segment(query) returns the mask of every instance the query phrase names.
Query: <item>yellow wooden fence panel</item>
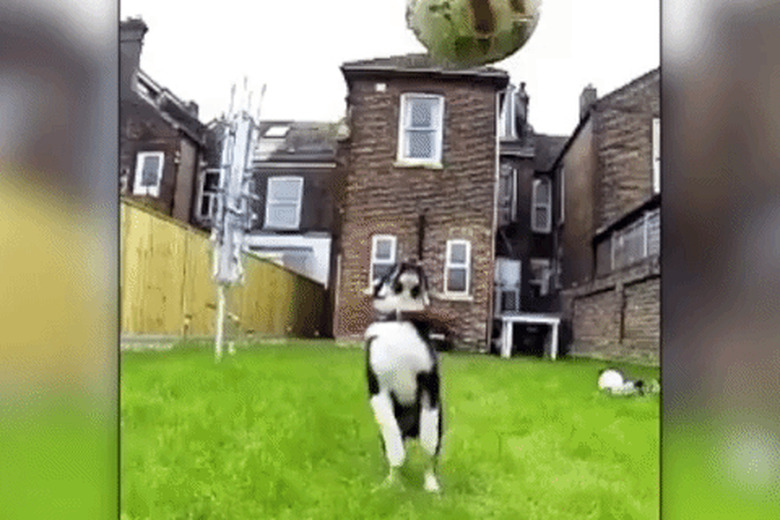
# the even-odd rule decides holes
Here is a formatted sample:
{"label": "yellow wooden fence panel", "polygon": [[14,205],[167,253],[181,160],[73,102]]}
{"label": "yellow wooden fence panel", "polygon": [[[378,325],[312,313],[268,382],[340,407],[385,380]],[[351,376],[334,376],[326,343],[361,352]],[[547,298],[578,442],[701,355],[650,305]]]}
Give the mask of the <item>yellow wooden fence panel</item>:
{"label": "yellow wooden fence panel", "polygon": [[[216,304],[216,287],[211,275],[212,250],[207,234],[124,199],[121,205],[120,230],[121,235],[120,272],[121,328],[123,336],[161,335],[174,336],[213,336]],[[238,318],[239,332],[263,335],[308,337],[318,334],[323,324],[325,291],[322,285],[268,261],[250,255],[245,258],[245,278],[243,286],[232,287],[227,294],[228,311]]]}

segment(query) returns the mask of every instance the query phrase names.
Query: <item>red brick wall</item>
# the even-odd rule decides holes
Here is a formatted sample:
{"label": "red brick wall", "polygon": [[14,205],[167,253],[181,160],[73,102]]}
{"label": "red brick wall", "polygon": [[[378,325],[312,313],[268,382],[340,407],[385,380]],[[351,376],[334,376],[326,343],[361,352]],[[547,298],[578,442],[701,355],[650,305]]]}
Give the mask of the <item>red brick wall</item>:
{"label": "red brick wall", "polygon": [[[396,234],[398,242],[397,258],[402,259],[416,255],[418,215],[425,210],[426,224],[422,263],[433,289],[443,291],[446,240],[455,239],[470,239],[472,259],[470,301],[447,301],[435,298],[429,311],[432,316],[447,324],[462,342],[481,348],[486,348],[493,277],[493,247],[494,195],[496,171],[495,110],[495,90],[493,86],[462,79],[443,81],[401,78],[377,80],[363,79],[352,82],[349,97],[351,138],[346,143],[349,157],[342,222],[341,251],[342,257],[339,302],[336,319],[336,337],[360,337],[374,317],[369,298],[361,293],[368,286],[372,234]],[[444,96],[443,169],[398,167],[394,165],[397,153],[400,95],[407,92],[440,94]],[[378,81],[386,84],[385,92],[376,92],[375,85]]]}
{"label": "red brick wall", "polygon": [[652,257],[641,263],[599,279],[584,287],[568,290],[563,292],[565,313],[572,326],[572,337],[568,350],[571,355],[613,359],[623,359],[658,365],[660,358],[660,267],[658,257]]}
{"label": "red brick wall", "polygon": [[628,355],[633,358],[658,359],[658,349],[660,341],[660,278],[653,278],[625,287],[624,343],[629,347]]}
{"label": "red brick wall", "polygon": [[611,223],[652,196],[652,119],[660,115],[660,90],[659,75],[657,71],[637,80],[599,102],[594,118],[594,130],[597,137],[600,174],[600,181],[597,189],[598,203],[597,228]]}

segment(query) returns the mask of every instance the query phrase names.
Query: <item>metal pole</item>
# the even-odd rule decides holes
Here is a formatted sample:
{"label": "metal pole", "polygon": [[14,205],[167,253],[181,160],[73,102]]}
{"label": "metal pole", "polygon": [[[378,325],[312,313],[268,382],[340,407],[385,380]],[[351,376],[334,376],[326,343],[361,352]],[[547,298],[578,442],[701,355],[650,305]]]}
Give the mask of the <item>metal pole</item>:
{"label": "metal pole", "polygon": [[220,361],[222,357],[222,348],[224,328],[225,304],[225,285],[220,283],[217,286],[217,316],[216,329],[215,352],[216,361]]}

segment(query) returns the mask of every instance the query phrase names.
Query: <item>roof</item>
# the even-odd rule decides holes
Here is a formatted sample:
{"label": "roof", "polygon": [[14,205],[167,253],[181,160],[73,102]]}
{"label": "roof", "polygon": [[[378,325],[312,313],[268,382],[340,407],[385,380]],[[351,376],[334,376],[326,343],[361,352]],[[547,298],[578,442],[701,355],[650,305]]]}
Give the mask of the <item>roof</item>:
{"label": "roof", "polygon": [[272,121],[260,121],[258,125],[259,129],[259,141],[254,156],[255,162],[330,162],[334,161],[337,145],[336,133],[337,123],[329,122],[305,121],[276,120]]}
{"label": "roof", "polygon": [[348,62],[342,64],[341,69],[345,77],[362,74],[381,75],[394,74],[420,76],[430,76],[458,78],[478,78],[488,80],[496,83],[502,88],[509,82],[509,76],[506,71],[492,67],[485,66],[464,68],[451,63],[437,61],[427,54],[412,54],[400,55]]}
{"label": "roof", "polygon": [[620,87],[601,97],[590,107],[585,115],[581,117],[577,125],[571,134],[567,138],[565,143],[559,151],[555,160],[552,165],[553,169],[561,161],[563,156],[576,138],[579,133],[589,119],[593,111],[612,97],[656,74],[660,74],[660,68],[656,67]]}
{"label": "roof", "polygon": [[552,170],[554,164],[558,156],[566,143],[568,136],[557,136],[541,134],[534,135],[535,143],[534,170],[544,172]]}
{"label": "roof", "polygon": [[660,77],[660,68],[657,67],[649,71],[621,86],[601,97],[596,101],[595,105],[602,105],[609,102],[613,98],[638,84],[651,78],[652,76],[657,75]]}

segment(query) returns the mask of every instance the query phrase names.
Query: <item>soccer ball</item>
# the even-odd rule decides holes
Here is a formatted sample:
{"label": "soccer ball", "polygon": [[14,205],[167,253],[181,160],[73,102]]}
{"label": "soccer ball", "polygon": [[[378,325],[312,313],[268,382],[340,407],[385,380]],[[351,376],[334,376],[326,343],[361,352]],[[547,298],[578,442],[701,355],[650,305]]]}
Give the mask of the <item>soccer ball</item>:
{"label": "soccer ball", "polygon": [[407,24],[432,57],[438,61],[464,67],[484,65],[504,59],[520,49],[531,36],[539,20],[541,0],[407,0]]}

